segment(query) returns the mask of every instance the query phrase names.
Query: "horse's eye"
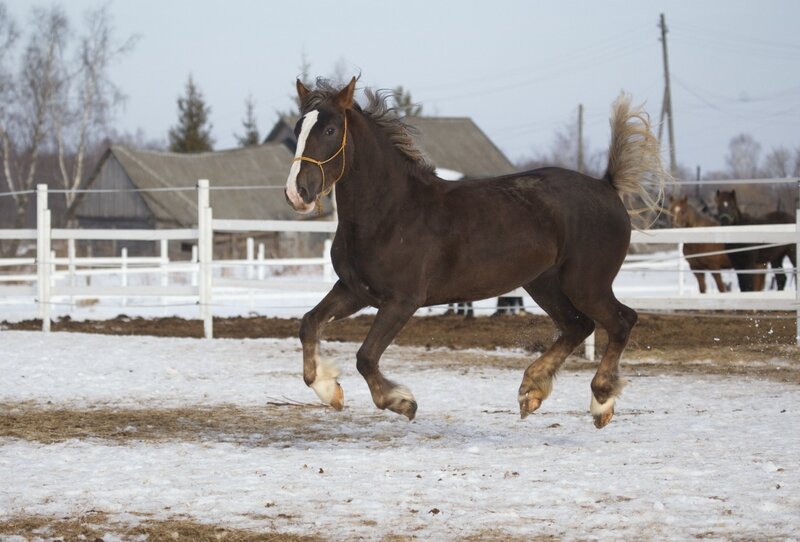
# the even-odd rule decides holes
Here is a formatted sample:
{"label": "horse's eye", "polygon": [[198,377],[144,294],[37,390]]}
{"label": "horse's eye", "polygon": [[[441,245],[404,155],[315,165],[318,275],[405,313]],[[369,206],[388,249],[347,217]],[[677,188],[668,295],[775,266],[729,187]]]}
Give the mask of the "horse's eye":
{"label": "horse's eye", "polygon": [[325,130],[325,134],[329,136],[333,135],[335,132],[335,128],[333,127],[329,127]]}

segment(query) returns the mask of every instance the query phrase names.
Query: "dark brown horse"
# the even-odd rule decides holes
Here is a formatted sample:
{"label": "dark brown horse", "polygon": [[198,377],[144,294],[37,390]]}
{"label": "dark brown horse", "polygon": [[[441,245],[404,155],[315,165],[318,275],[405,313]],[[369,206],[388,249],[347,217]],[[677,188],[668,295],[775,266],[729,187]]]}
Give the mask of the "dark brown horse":
{"label": "dark brown horse", "polygon": [[[724,269],[730,269],[732,265],[728,255],[723,253],[726,245],[722,243],[683,243],[683,254],[687,261],[697,280],[700,292],[705,294],[706,290],[705,271],[710,272],[717,286],[719,292],[726,292],[727,288],[723,282],[719,270]],[[699,227],[720,226],[719,221],[698,211],[688,201],[688,195],[678,198],[669,197],[669,215],[674,226],[679,228],[690,227]]]}
{"label": "dark brown horse", "polygon": [[[766,264],[770,264],[775,274],[775,279],[779,290],[783,290],[788,280],[782,271],[784,258],[788,257],[795,268],[797,263],[796,245],[790,244],[745,251],[732,252],[729,257],[735,269],[742,271],[764,269]],[[791,214],[779,211],[770,212],[762,217],[755,217],[742,212],[738,205],[735,190],[729,191],[718,191],[716,195],[716,203],[719,220],[722,225],[742,225],[794,223],[795,219]],[[762,290],[764,286],[764,274],[737,273],[741,291],[749,291]],[[753,245],[739,244],[728,244],[727,249],[732,250],[737,250]]]}
{"label": "dark brown horse", "polygon": [[339,279],[323,300],[303,317],[300,332],[304,361],[304,379],[326,404],[342,409],[344,399],[336,368],[319,357],[322,327],[370,305],[378,309],[374,322],[356,356],[356,367],[367,382],[375,405],[414,418],[418,406],[410,390],[385,378],[378,363],[386,348],[420,307],[495,297],[522,286],[552,318],[560,333],[554,344],[526,369],[517,397],[522,418],[536,410],[551,391],[553,378],[566,357],[594,330],[596,321],[608,331],[609,343],[592,383],[591,412],[597,427],[604,427],[612,418],[615,400],[622,386],[618,373],[618,362],[638,315],[616,299],[611,287],[629,246],[631,221],[621,196],[638,195],[654,209],[657,204],[642,185],[646,177],[662,187],[663,175],[657,142],[651,133],[645,112],[632,107],[624,94],[614,105],[609,163],[605,177],[598,179],[559,168],[546,168],[501,177],[455,182],[442,181],[414,144],[404,123],[386,104],[385,97],[367,90],[368,105],[354,103],[355,78],[341,90],[319,80],[314,91],[297,82],[302,116],[297,125],[298,145],[285,190],[288,203],[299,212],[313,212],[317,198],[338,182],[336,192],[339,222],[330,254]]}

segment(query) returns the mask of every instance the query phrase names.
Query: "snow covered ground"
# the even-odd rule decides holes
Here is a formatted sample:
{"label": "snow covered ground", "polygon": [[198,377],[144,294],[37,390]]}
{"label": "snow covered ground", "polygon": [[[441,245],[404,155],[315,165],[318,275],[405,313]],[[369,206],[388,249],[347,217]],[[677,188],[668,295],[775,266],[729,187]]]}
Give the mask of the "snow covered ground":
{"label": "snow covered ground", "polygon": [[[51,444],[0,436],[0,520],[29,513],[66,517],[97,509],[120,521],[135,522],[149,514],[157,518],[188,517],[204,523],[322,535],[333,540],[378,539],[386,535],[404,535],[426,540],[454,539],[477,533],[505,533],[523,538],[550,535],[569,540],[748,539],[796,540],[800,531],[800,386],[791,383],[713,375],[624,374],[630,380],[611,426],[596,431],[588,413],[590,372],[564,371],[541,410],[522,422],[517,413],[516,392],[522,372],[483,364],[458,367],[459,353],[391,347],[382,366],[388,376],[412,388],[420,407],[413,423],[395,415],[374,410],[367,388],[353,366],[357,345],[332,343],[323,348],[340,363],[347,404],[345,411],[296,406],[264,412],[264,428],[236,440],[220,434],[153,442],[135,438],[137,427],[122,428],[132,436],[121,441],[98,438],[64,440]],[[301,382],[301,351],[297,340],[202,340],[0,331],[0,409],[99,409],[237,406],[258,409],[277,397],[312,403],[316,396]],[[523,367],[529,359],[520,352],[491,352]],[[426,362],[426,356],[449,362]]]}

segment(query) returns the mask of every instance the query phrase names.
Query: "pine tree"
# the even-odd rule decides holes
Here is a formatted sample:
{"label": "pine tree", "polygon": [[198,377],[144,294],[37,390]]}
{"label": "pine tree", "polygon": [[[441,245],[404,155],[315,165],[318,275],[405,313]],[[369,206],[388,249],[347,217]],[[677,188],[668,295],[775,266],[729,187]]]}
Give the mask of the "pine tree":
{"label": "pine tree", "polygon": [[177,101],[179,113],[178,125],[169,130],[170,151],[184,153],[200,152],[213,150],[213,140],[210,134],[212,125],[207,121],[211,108],[205,104],[202,94],[195,84],[190,74],[186,86],[186,92],[184,97],[179,97]]}
{"label": "pine tree", "polygon": [[260,134],[257,126],[257,122],[254,113],[254,103],[251,95],[245,100],[246,111],[246,115],[242,122],[245,132],[242,136],[234,134],[241,148],[242,147],[252,146],[260,144]]}
{"label": "pine tree", "polygon": [[392,96],[395,103],[395,107],[398,113],[402,116],[419,116],[422,112],[422,106],[413,102],[410,91],[406,90],[403,86],[397,86],[392,92]]}

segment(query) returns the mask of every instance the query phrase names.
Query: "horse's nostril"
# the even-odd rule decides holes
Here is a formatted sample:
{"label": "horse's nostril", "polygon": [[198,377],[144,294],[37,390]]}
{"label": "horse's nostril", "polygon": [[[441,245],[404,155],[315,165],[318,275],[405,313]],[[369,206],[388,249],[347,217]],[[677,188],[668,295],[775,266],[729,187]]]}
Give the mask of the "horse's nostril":
{"label": "horse's nostril", "polygon": [[298,194],[300,197],[304,202],[308,202],[308,193],[306,189],[302,187],[298,187]]}

